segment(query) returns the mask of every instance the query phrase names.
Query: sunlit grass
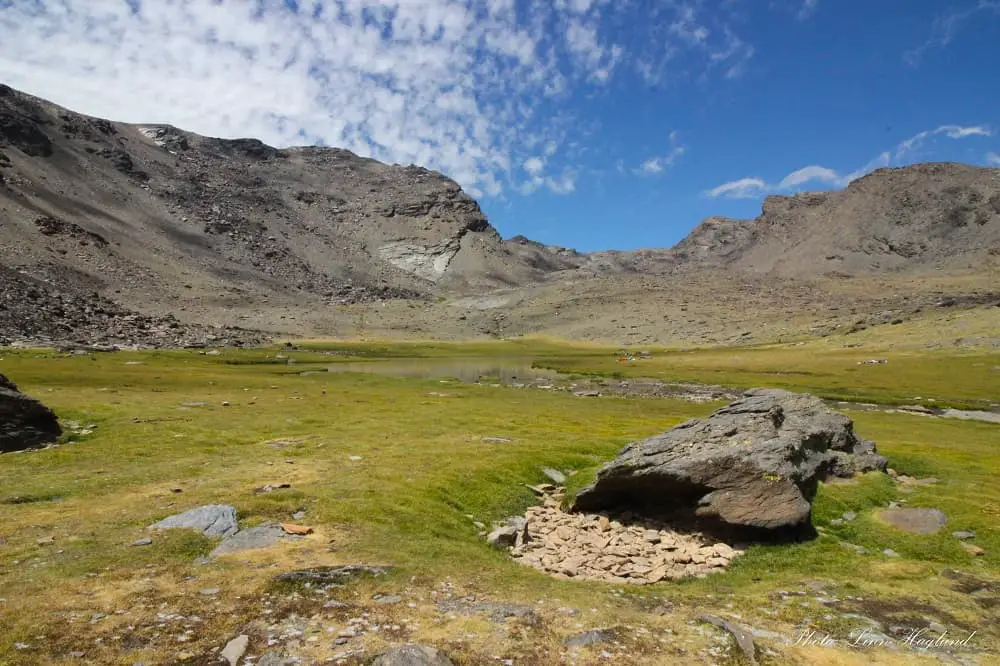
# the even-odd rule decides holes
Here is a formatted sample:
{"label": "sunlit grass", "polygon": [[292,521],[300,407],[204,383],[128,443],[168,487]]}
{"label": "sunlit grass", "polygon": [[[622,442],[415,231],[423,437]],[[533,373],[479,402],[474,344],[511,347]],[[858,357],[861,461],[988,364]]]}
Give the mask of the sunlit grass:
{"label": "sunlit grass", "polygon": [[[927,599],[969,625],[981,620],[982,608],[950,589],[936,574],[942,567],[971,568],[994,578],[1000,567],[1000,471],[1000,430],[996,425],[852,411],[860,435],[875,441],[899,471],[940,480],[905,495],[885,477],[869,476],[852,485],[822,487],[814,507],[818,539],[795,545],[754,547],[723,576],[627,590],[621,602],[607,585],[555,580],[518,564],[485,545],[473,521],[489,524],[537,501],[525,485],[543,481],[543,465],[573,472],[571,489],[583,484],[626,443],[658,433],[688,418],[706,415],[716,407],[673,400],[582,399],[566,393],[354,374],[297,374],[303,370],[354,358],[552,354],[552,365],[580,373],[613,371],[740,386],[766,385],[897,402],[913,394],[966,404],[984,404],[997,398],[996,355],[892,356],[885,366],[856,366],[865,355],[849,349],[824,354],[787,348],[686,353],[657,351],[651,360],[625,365],[615,362],[612,348],[572,347],[561,351],[551,340],[479,345],[298,343],[303,349],[225,350],[213,357],[194,351],[122,353],[70,357],[52,352],[1,350],[1,371],[64,418],[96,425],[94,433],[45,451],[0,456],[0,533],[8,542],[0,550],[0,663],[27,663],[13,645],[43,635],[62,649],[90,625],[64,626],[67,612],[103,612],[144,599],[153,607],[194,585],[227,587],[231,612],[211,621],[221,637],[252,609],[235,598],[265,590],[276,569],[244,566],[240,557],[206,567],[195,563],[213,544],[198,535],[176,533],[157,535],[154,547],[130,547],[147,525],[177,511],[209,503],[234,504],[244,525],[285,519],[302,508],[317,533],[296,550],[261,556],[284,569],[326,562],[370,562],[397,566],[395,581],[430,586],[446,578],[489,597],[531,603],[542,597],[601,611],[587,622],[643,622],[641,600],[662,594],[678,605],[681,618],[725,600],[757,622],[777,621],[791,626],[816,610],[785,606],[774,619],[755,615],[775,591],[821,577],[842,590],[863,590],[863,595]],[[873,511],[896,498],[944,510],[950,522],[940,536],[903,536],[873,518]],[[949,534],[958,529],[975,531],[986,556],[972,559]],[[274,481],[291,483],[289,490],[255,495],[254,489]],[[830,523],[848,509],[859,517],[838,527]],[[839,542],[865,546],[871,553],[860,556]],[[879,553],[889,547],[901,555],[890,560]],[[508,437],[509,443],[485,442],[484,437]],[[984,641],[997,638],[984,626]]]}

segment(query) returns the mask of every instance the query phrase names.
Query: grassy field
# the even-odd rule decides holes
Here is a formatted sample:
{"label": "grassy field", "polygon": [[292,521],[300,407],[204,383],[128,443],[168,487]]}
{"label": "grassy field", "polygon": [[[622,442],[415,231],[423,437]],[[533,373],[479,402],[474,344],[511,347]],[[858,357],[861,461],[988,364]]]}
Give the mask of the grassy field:
{"label": "grassy field", "polygon": [[[571,485],[580,486],[625,444],[717,408],[674,400],[584,399],[566,393],[354,374],[299,373],[342,360],[407,356],[544,355],[546,364],[576,373],[616,373],[741,386],[779,386],[846,398],[911,403],[914,395],[962,406],[984,406],[1000,394],[1000,355],[899,353],[882,366],[855,365],[872,352],[794,348],[655,352],[653,359],[622,366],[608,349],[525,341],[470,345],[308,342],[309,351],[226,350],[214,357],[187,350],[70,356],[52,352],[0,349],[0,371],[67,420],[96,426],[89,435],[66,435],[63,445],[38,452],[0,455],[0,664],[67,663],[215,663],[213,652],[238,632],[251,635],[250,656],[268,651],[267,636],[293,625],[299,633],[277,645],[315,664],[363,648],[340,663],[362,663],[386,645],[408,640],[441,646],[459,663],[572,664],[740,663],[725,636],[692,622],[699,613],[737,614],[742,622],[780,635],[760,638],[763,663],[940,663],[904,645],[891,650],[781,644],[808,626],[845,638],[861,617],[917,629],[937,621],[953,635],[976,633],[967,650],[985,660],[1000,648],[1000,531],[1000,426],[898,414],[852,411],[860,435],[874,440],[898,471],[938,482],[904,489],[881,475],[821,488],[813,510],[820,537],[794,545],[754,547],[726,573],[706,579],[622,589],[596,583],[556,580],[515,563],[483,542],[477,526],[521,511],[536,500],[524,484],[543,482],[543,465],[572,472]],[[289,518],[300,509],[315,533],[294,543],[206,561],[212,541],[179,531],[154,534],[152,546],[131,546],[149,524],[173,513],[213,502],[234,505],[243,527]],[[308,591],[274,587],[276,574],[298,568],[359,562],[392,565],[393,575],[345,587],[337,598],[352,605],[333,609]],[[947,529],[934,536],[903,535],[875,520],[873,510],[895,499],[940,508],[950,517]],[[536,620],[500,622],[441,609],[447,596],[531,606]],[[567,635],[595,627],[618,627],[620,646],[599,645],[568,653],[562,642]],[[335,632],[362,615],[385,628],[337,647]],[[973,558],[949,533],[971,529],[986,555]],[[404,603],[381,605],[372,598],[376,593],[401,595]],[[291,488],[260,494],[253,491],[267,483],[290,483]],[[840,526],[830,523],[848,509],[859,517]],[[484,442],[483,437],[508,437],[509,443]]]}

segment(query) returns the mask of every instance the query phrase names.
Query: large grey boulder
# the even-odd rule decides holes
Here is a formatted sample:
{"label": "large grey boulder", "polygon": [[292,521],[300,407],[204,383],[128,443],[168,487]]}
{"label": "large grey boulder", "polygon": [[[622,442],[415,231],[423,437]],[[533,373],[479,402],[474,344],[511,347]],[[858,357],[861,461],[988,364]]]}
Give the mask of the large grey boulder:
{"label": "large grey boulder", "polygon": [[163,530],[168,529],[193,529],[199,531],[207,537],[229,537],[238,531],[236,511],[234,507],[226,505],[206,505],[178,514],[169,517],[150,526],[149,529]]}
{"label": "large grey boulder", "polygon": [[372,662],[372,666],[454,666],[453,662],[442,652],[435,648],[419,645],[409,644],[388,651],[381,654]]}
{"label": "large grey boulder", "polygon": [[703,523],[770,530],[805,527],[809,524],[812,501],[819,481],[832,476],[851,477],[854,473],[886,469],[886,459],[876,454],[874,443],[857,438],[850,417],[832,411],[817,397],[778,390],[755,389],[703,420],[690,420],[662,434],[626,446],[617,457],[600,471],[595,482],[577,495],[573,508],[580,511],[625,510],[648,515],[691,513]]}
{"label": "large grey boulder", "polygon": [[10,452],[38,448],[55,441],[62,433],[55,414],[48,408],[39,402],[21,393],[15,384],[0,373],[0,453]]}

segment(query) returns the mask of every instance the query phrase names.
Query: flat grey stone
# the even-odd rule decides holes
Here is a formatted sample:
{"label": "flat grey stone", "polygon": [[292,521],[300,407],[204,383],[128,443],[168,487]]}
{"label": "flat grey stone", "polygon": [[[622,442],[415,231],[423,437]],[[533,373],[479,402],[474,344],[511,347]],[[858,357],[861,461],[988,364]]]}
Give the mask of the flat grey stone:
{"label": "flat grey stone", "polygon": [[373,598],[376,604],[385,605],[389,605],[399,603],[402,601],[402,597],[398,595],[377,595]]}
{"label": "flat grey stone", "polygon": [[952,533],[952,537],[962,540],[973,539],[977,535],[973,532],[969,531],[957,531]]}
{"label": "flat grey stone", "polygon": [[249,637],[246,635],[240,635],[228,642],[219,655],[226,660],[230,666],[236,666],[247,650],[249,643]]}
{"label": "flat grey stone", "polygon": [[135,541],[130,544],[132,546],[145,546],[150,545],[153,543],[151,538],[145,537],[146,538],[141,538]]}
{"label": "flat grey stone", "polygon": [[937,509],[921,508],[891,508],[877,512],[876,517],[881,520],[900,530],[908,533],[928,535],[937,533],[946,523],[947,519],[944,513]]}
{"label": "flat grey stone", "polygon": [[170,529],[194,529],[209,537],[226,537],[236,533],[238,529],[236,511],[234,507],[226,505],[206,505],[167,518],[150,526],[149,529],[165,530]]}
{"label": "flat grey stone", "polygon": [[709,623],[730,633],[735,640],[738,646],[750,663],[756,666],[758,663],[756,656],[756,648],[751,634],[735,623],[715,616],[706,614],[699,616],[698,620]]}
{"label": "flat grey stone", "polygon": [[565,475],[561,472],[555,469],[548,467],[544,467],[542,470],[543,474],[555,483],[560,485],[565,483],[566,479]]}
{"label": "flat grey stone", "polygon": [[381,654],[372,662],[372,666],[454,666],[453,662],[442,652],[438,649],[426,646],[410,644],[395,648]]}
{"label": "flat grey stone", "polygon": [[274,545],[287,536],[279,525],[267,524],[252,528],[242,530],[224,539],[209,555],[216,556],[269,547]]}

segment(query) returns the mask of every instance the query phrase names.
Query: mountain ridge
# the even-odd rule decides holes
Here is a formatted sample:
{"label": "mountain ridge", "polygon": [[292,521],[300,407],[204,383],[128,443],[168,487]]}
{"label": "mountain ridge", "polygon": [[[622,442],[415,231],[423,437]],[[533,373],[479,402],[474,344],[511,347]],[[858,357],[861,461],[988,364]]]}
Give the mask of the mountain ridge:
{"label": "mountain ridge", "polygon": [[[159,316],[174,315],[198,324],[253,322],[259,328],[279,325],[269,317],[276,306],[329,309],[390,301],[429,303],[520,290],[567,282],[605,290],[608,279],[682,276],[688,274],[797,278],[965,270],[998,265],[1000,254],[1000,170],[950,163],[932,163],[877,170],[839,190],[766,197],[756,219],[706,218],[673,247],[585,253],[516,236],[504,241],[475,200],[445,175],[416,166],[389,165],[334,147],[273,148],[258,140],[205,137],[160,123],[128,124],[82,115],[0,84],[0,266],[59,295],[45,302],[57,313],[67,293],[84,299],[95,293],[126,308]],[[6,280],[6,301],[18,302],[21,280]],[[495,323],[460,314],[476,324],[478,333],[498,328]],[[45,328],[43,317],[32,326],[35,333]],[[64,330],[66,323],[52,320],[53,329]],[[505,297],[490,302],[521,302]]]}

